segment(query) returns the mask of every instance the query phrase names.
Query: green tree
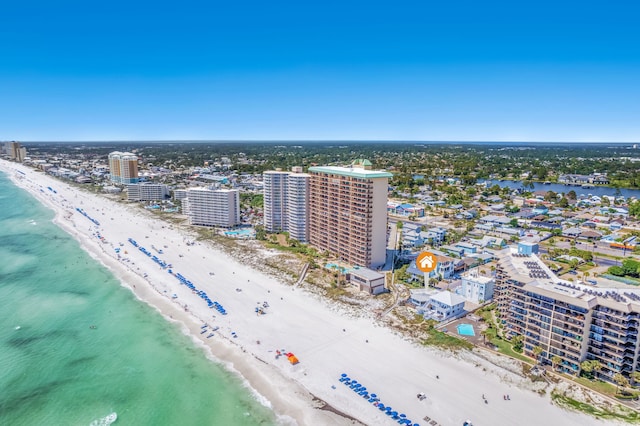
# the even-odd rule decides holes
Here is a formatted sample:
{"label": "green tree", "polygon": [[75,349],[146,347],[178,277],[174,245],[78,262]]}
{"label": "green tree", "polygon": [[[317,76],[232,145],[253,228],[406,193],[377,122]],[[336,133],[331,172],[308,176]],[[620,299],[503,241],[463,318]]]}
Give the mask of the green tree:
{"label": "green tree", "polygon": [[594,360],[593,362],[592,360],[593,370],[594,373],[598,373],[602,369],[602,365],[600,361]]}
{"label": "green tree", "polygon": [[523,344],[524,337],[521,335],[516,335],[511,338],[511,340],[512,346],[514,351],[518,352],[522,352]]}
{"label": "green tree", "polygon": [[557,369],[560,364],[561,364],[562,360],[562,358],[556,355],[551,358],[552,365],[554,369]]}
{"label": "green tree", "polygon": [[396,281],[408,281],[410,277],[410,276],[407,272],[407,270],[410,264],[406,264],[401,267],[400,268],[395,270],[395,274]]}
{"label": "green tree", "polygon": [[540,362],[540,355],[542,354],[543,350],[543,348],[539,346],[535,346],[532,350],[532,351],[537,364],[538,363]]}
{"label": "green tree", "polygon": [[580,365],[580,368],[582,373],[586,373],[585,375],[592,379],[594,378],[595,374],[601,370],[602,366],[600,362],[596,360],[585,360],[587,361],[583,361]]}
{"label": "green tree", "polygon": [[593,366],[592,361],[586,360],[587,361],[583,361],[580,365],[580,368],[581,372],[585,373],[588,375],[590,375],[593,371]]}
{"label": "green tree", "polygon": [[618,387],[618,391],[625,388],[629,386],[629,382],[627,378],[623,375],[620,373],[615,373],[613,377],[614,382],[616,383]]}
{"label": "green tree", "polygon": [[630,215],[637,218],[640,214],[640,200],[637,200],[629,204],[628,210],[629,214]]}
{"label": "green tree", "polygon": [[619,266],[613,266],[609,268],[608,268],[607,272],[612,275],[619,276],[621,277],[625,275],[625,272],[623,268]]}
{"label": "green tree", "polygon": [[255,235],[257,240],[261,240],[262,241],[266,240],[266,232],[263,225],[256,225],[255,228]]}

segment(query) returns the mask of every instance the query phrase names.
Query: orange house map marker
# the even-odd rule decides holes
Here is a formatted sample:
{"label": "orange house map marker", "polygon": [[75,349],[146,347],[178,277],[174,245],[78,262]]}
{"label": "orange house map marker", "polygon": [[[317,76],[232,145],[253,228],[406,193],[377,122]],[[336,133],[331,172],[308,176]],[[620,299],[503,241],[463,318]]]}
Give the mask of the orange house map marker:
{"label": "orange house map marker", "polygon": [[423,272],[428,273],[436,269],[437,263],[437,257],[433,254],[429,252],[423,252],[416,258],[416,264],[417,268]]}

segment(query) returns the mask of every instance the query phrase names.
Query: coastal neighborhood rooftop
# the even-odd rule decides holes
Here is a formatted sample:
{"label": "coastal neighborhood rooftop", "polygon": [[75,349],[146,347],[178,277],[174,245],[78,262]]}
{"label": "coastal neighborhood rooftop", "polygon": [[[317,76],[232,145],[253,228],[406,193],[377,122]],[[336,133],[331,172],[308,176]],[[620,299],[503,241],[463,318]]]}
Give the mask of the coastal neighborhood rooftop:
{"label": "coastal neighborhood rooftop", "polygon": [[351,165],[350,167],[328,166],[319,166],[309,167],[309,172],[325,173],[364,179],[377,178],[391,178],[394,176],[390,173],[385,171],[369,170]]}
{"label": "coastal neighborhood rooftop", "polygon": [[590,308],[596,305],[601,305],[626,312],[640,312],[640,289],[625,285],[615,285],[604,284],[592,285],[579,282],[574,282],[561,279],[554,274],[536,255],[519,254],[515,248],[509,248],[498,252],[498,257],[502,266],[509,276],[524,284],[525,287],[535,287],[538,292],[542,291],[547,293],[550,297],[585,308]]}

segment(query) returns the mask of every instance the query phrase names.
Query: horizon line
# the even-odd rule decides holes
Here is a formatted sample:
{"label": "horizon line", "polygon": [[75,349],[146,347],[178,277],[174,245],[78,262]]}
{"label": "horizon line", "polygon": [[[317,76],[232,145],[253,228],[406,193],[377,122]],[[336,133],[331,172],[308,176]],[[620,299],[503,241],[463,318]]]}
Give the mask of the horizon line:
{"label": "horizon line", "polygon": [[31,143],[139,143],[238,143],[416,143],[435,144],[439,143],[450,144],[456,143],[491,144],[548,144],[552,143],[571,144],[638,144],[640,141],[539,141],[531,140],[525,141],[521,140],[507,141],[477,140],[438,140],[400,139],[118,139],[116,140],[22,140],[5,140],[0,143],[10,142]]}

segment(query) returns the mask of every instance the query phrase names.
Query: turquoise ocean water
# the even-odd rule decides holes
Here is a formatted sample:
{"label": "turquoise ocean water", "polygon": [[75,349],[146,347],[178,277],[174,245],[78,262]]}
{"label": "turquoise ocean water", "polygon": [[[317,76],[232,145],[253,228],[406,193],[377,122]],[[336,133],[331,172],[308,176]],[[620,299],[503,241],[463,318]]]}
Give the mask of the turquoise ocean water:
{"label": "turquoise ocean water", "polygon": [[202,349],[198,348],[174,325],[167,322],[153,309],[139,301],[102,266],[83,251],[75,240],[52,223],[53,213],[24,191],[14,186],[4,174],[0,173],[0,425],[86,425],[115,411],[118,415],[116,425],[274,425],[276,421],[273,413],[258,402],[236,376],[206,358]]}

